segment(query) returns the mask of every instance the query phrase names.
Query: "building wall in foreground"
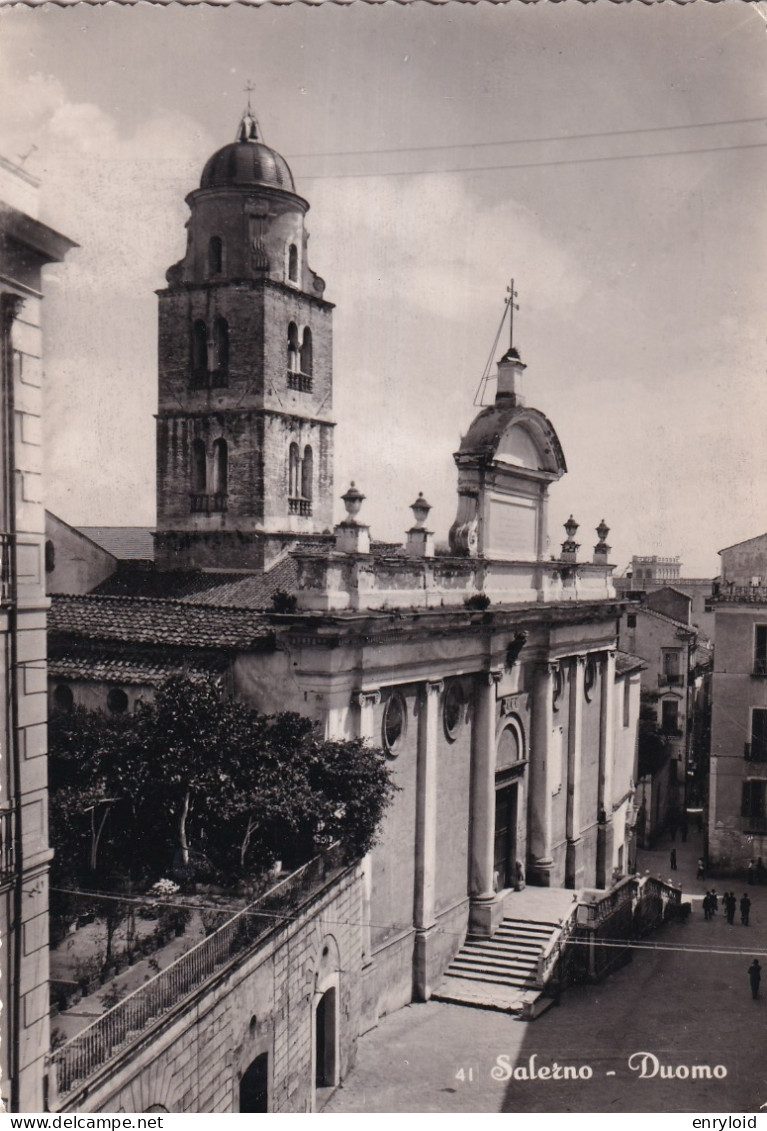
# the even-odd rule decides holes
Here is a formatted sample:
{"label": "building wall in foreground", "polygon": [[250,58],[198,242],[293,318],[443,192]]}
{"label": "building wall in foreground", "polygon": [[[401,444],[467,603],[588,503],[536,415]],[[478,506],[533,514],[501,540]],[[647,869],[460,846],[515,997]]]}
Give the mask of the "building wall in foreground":
{"label": "building wall in foreground", "polygon": [[325,992],[336,991],[335,1082],[342,1080],[353,1065],[360,1024],[362,945],[362,874],[357,865],[340,876],[289,925],[194,998],[180,1004],[161,1026],[149,1028],[141,1044],[98,1071],[87,1083],[52,1106],[58,1111],[102,1112],[166,1110],[170,1112],[231,1113],[240,1111],[240,1086],[243,1075],[259,1056],[267,1056],[268,1110],[272,1112],[310,1112],[316,1109],[317,1007]]}

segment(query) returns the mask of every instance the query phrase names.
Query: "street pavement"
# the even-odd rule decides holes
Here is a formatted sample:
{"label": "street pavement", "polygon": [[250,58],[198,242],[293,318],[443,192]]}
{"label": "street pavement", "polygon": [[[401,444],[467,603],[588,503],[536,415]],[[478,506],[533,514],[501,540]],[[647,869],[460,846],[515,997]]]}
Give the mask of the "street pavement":
{"label": "street pavement", "polygon": [[[744,881],[695,879],[702,838],[696,831],[684,842],[665,837],[655,851],[639,853],[637,869],[680,883],[693,911],[686,921],[670,923],[644,940],[658,949],[634,949],[632,961],[598,985],[570,987],[559,1003],[530,1024],[500,1012],[437,1002],[413,1004],[385,1018],[359,1041],[356,1065],[323,1109],[327,1112],[546,1112],[550,1113],[623,1112],[755,1113],[767,1104],[767,887],[747,886]],[[727,924],[720,898],[730,888],[739,899],[747,890],[752,901],[749,926]],[[751,998],[747,969],[755,956],[765,968],[760,999]],[[701,897],[714,886],[721,902],[714,920],[704,920]],[[676,847],[678,870],[670,871],[670,847]]]}

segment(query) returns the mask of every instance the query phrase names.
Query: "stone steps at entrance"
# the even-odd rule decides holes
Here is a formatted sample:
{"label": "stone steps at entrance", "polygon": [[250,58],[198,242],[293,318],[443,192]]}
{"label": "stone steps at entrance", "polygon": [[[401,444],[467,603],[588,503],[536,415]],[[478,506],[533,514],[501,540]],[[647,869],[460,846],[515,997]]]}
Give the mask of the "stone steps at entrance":
{"label": "stone steps at entrance", "polygon": [[501,922],[492,938],[470,935],[448,967],[441,982],[432,996],[438,1000],[501,1010],[526,1017],[534,1017],[550,1004],[549,999],[541,999],[541,991],[535,980],[539,957],[551,939],[561,929],[558,921],[507,916]]}

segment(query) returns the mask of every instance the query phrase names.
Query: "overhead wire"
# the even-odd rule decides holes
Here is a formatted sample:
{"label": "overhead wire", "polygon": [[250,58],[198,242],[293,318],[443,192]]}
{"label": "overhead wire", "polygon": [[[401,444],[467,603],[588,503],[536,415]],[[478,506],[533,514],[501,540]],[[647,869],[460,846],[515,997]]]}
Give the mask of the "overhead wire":
{"label": "overhead wire", "polygon": [[613,154],[589,157],[573,158],[479,166],[462,166],[449,168],[405,170],[374,172],[319,174],[301,174],[301,181],[384,178],[395,177],[454,175],[460,174],[557,167],[617,161],[655,159],[667,157],[678,157],[767,148],[767,141],[727,146],[703,147],[690,149],[661,151],[646,153]]}
{"label": "overhead wire", "polygon": [[460,149],[494,148],[523,144],[555,143],[611,137],[738,125],[765,123],[767,119],[763,116],[757,117],[671,125],[612,130],[488,141],[458,142],[417,146],[405,146],[386,148],[289,154],[285,156],[290,160],[320,158],[335,158],[353,156],[395,155],[399,153],[446,151]]}
{"label": "overhead wire", "polygon": [[[213,911],[223,915],[229,914],[230,920],[237,918],[264,918],[286,923],[301,921],[306,915],[253,908],[247,905],[243,909],[223,908],[219,905],[177,901],[170,902],[162,897],[150,899],[89,890],[53,887],[49,890],[59,893],[141,906],[151,906],[198,911]],[[648,941],[644,939],[603,937],[577,939],[570,936],[567,941],[569,945],[591,945],[592,941],[597,945],[614,948],[740,957],[767,953],[762,946],[750,947],[696,944],[679,945],[665,942]],[[358,919],[332,919],[323,914],[323,923],[338,926],[369,928],[391,932],[415,930],[413,923],[379,923]],[[437,925],[434,933],[461,938],[465,937],[465,930],[444,928]]]}

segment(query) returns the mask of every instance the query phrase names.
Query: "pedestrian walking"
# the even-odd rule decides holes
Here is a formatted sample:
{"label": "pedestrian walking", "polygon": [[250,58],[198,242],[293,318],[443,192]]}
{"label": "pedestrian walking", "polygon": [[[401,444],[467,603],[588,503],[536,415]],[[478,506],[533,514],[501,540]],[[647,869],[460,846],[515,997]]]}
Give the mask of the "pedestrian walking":
{"label": "pedestrian walking", "polygon": [[749,967],[748,972],[751,989],[752,998],[756,1000],[759,995],[759,989],[761,977],[761,965],[756,957]]}
{"label": "pedestrian walking", "polygon": [[756,878],[759,885],[764,884],[767,871],[760,856],[757,860],[756,867]]}
{"label": "pedestrian walking", "polygon": [[705,879],[705,862],[702,857],[698,859],[697,872],[696,879],[701,880]]}
{"label": "pedestrian walking", "polygon": [[715,889],[711,889],[711,899],[712,915],[715,915],[717,913],[719,900]]}
{"label": "pedestrian walking", "polygon": [[707,891],[702,901],[703,907],[704,917],[708,922],[712,917],[712,911],[711,894]]}
{"label": "pedestrian walking", "polygon": [[675,847],[670,850],[670,866],[671,870],[677,870],[677,851]]}
{"label": "pedestrian walking", "polygon": [[753,885],[755,881],[756,867],[756,863],[755,859],[750,859],[747,869],[747,881],[749,885]]}
{"label": "pedestrian walking", "polygon": [[724,897],[725,909],[727,921],[729,925],[734,925],[735,916],[737,905],[737,901],[734,892],[727,892]]}
{"label": "pedestrian walking", "polygon": [[740,901],[740,913],[742,925],[749,925],[749,921],[751,901],[747,893],[744,894]]}

